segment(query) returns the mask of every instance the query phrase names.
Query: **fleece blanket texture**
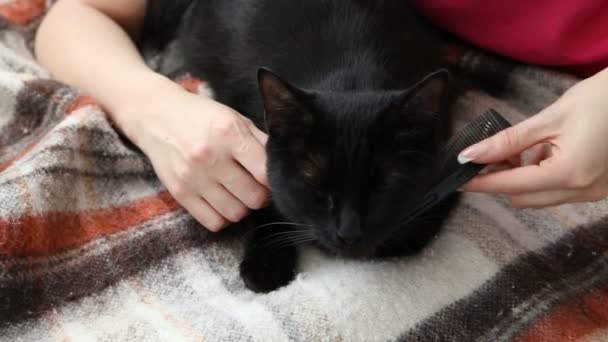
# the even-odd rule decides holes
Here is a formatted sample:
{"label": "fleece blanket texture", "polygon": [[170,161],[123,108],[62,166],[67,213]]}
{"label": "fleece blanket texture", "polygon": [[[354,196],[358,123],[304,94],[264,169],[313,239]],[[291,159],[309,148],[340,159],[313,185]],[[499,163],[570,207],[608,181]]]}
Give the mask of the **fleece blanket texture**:
{"label": "fleece blanket texture", "polygon": [[[229,233],[216,235],[206,232],[175,202],[156,177],[147,158],[118,134],[94,100],[55,80],[31,58],[34,31],[51,2],[42,0],[0,0],[0,341],[520,341],[608,341],[608,203],[575,204],[540,210],[515,210],[500,196],[468,193],[433,243],[418,256],[380,261],[354,261],[329,257],[313,249],[306,249],[298,269],[302,271],[292,285],[262,296],[246,290],[237,272],[242,251],[238,235]],[[512,63],[460,45],[446,45],[445,58],[467,75],[471,88],[459,98],[456,111],[460,125],[491,106],[515,123],[542,109],[576,82],[576,78],[535,67]],[[209,94],[204,82],[184,76],[176,80],[190,91]],[[149,61],[157,67],[167,63],[157,56]]]}

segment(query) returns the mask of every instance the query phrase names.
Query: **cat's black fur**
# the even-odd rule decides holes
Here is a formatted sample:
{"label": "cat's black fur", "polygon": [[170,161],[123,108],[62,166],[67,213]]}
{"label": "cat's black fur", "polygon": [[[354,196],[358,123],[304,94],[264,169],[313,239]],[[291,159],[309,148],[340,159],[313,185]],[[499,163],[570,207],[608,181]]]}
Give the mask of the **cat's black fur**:
{"label": "cat's black fur", "polygon": [[[455,196],[406,226],[402,225],[403,213],[417,203],[434,180],[437,173],[438,149],[445,140],[450,121],[448,106],[449,78],[439,59],[438,39],[408,6],[406,0],[230,0],[152,1],[146,21],[146,30],[152,32],[171,20],[171,8],[188,9],[178,33],[179,47],[185,56],[186,69],[194,75],[209,82],[218,100],[252,119],[257,126],[268,133],[268,175],[272,191],[272,206],[253,214],[247,221],[255,227],[247,235],[244,260],[241,265],[241,274],[249,289],[262,292],[273,290],[288,283],[295,275],[297,253],[294,245],[301,241],[313,242],[327,252],[354,257],[395,256],[417,252],[436,234],[455,201]],[[282,221],[294,222],[299,225],[261,225]]]}

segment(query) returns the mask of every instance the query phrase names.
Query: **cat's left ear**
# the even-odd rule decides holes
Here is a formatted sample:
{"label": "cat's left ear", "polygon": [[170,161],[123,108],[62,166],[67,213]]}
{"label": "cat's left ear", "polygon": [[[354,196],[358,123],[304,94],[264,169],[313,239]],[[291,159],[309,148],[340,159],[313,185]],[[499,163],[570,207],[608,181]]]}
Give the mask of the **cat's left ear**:
{"label": "cat's left ear", "polygon": [[[385,116],[387,124],[392,128],[399,130],[401,128],[409,128],[413,124],[417,123],[430,122],[436,120],[438,115],[441,116],[445,103],[448,84],[450,77],[449,72],[445,69],[441,69],[428,75],[409,88],[398,94],[393,104]],[[439,117],[440,121],[443,118]]]}
{"label": "cat's left ear", "polygon": [[441,113],[445,103],[448,86],[451,75],[447,69],[440,69],[426,76],[406,91],[403,98],[402,107],[406,112],[415,112],[421,115],[438,115]]}
{"label": "cat's left ear", "polygon": [[293,138],[298,137],[307,132],[312,128],[313,122],[313,118],[312,114],[301,102],[304,92],[284,81],[271,71],[265,68],[261,68],[258,72],[258,81],[265,111],[265,120],[268,132],[272,136],[284,138]]}
{"label": "cat's left ear", "polygon": [[[389,109],[384,115],[384,121],[385,128],[399,136],[404,132],[412,132],[415,128],[417,136],[427,137],[431,135],[438,137],[445,132],[446,124],[450,122],[443,116],[448,114],[446,110],[448,87],[450,76],[449,72],[445,69],[441,69],[428,75],[411,87],[396,94],[394,101]],[[411,138],[408,133],[404,136],[411,140]]]}

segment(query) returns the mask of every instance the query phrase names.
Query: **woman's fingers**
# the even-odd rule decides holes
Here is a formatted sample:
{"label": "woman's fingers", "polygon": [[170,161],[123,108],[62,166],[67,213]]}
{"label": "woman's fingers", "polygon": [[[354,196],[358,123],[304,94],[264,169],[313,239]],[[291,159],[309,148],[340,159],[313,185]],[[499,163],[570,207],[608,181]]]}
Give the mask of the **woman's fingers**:
{"label": "woman's fingers", "polygon": [[252,134],[255,138],[262,146],[266,145],[268,139],[268,135],[257,128],[253,123],[254,122],[249,121],[248,124],[250,130]]}
{"label": "woman's fingers", "polygon": [[580,191],[572,190],[554,190],[552,191],[544,191],[514,195],[510,196],[510,200],[513,206],[519,208],[539,208],[581,201],[585,201],[580,195]]}
{"label": "woman's fingers", "polygon": [[521,167],[479,175],[474,178],[462,187],[462,191],[477,192],[495,192],[509,194],[513,194],[533,192],[563,187],[563,178],[561,174],[549,167],[536,165],[530,165]]}
{"label": "woman's fingers", "polygon": [[551,157],[552,153],[551,149],[553,149],[551,145],[546,143],[542,143],[531,147],[522,154],[522,165],[528,166],[529,165],[539,165],[542,161]]}
{"label": "woman's fingers", "polygon": [[246,169],[249,173],[257,182],[266,187],[268,187],[268,181],[266,173],[266,152],[264,146],[254,135],[251,131],[248,130],[242,137],[241,141],[233,143],[231,150],[232,157]]}
{"label": "woman's fingers", "polygon": [[209,230],[215,232],[219,231],[226,226],[229,222],[221,215],[206,201],[202,198],[197,196],[190,196],[181,200],[180,204],[202,225]]}
{"label": "woman's fingers", "polygon": [[200,194],[205,200],[209,204],[212,206],[215,211],[231,222],[238,222],[248,214],[249,210],[239,199],[234,196],[220,184],[214,183],[216,184],[208,184],[202,187]]}
{"label": "woman's fingers", "polygon": [[458,157],[459,162],[464,163],[472,161],[483,164],[495,163],[506,160],[510,157],[518,155],[523,151],[533,145],[551,137],[556,131],[556,125],[553,124],[553,117],[547,112],[543,112],[519,123],[500,132],[495,135],[464,150]]}
{"label": "woman's fingers", "polygon": [[269,195],[269,191],[266,187],[262,185],[236,161],[232,160],[227,162],[224,169],[219,172],[217,180],[229,191],[244,204],[251,209],[260,209],[266,204]]}

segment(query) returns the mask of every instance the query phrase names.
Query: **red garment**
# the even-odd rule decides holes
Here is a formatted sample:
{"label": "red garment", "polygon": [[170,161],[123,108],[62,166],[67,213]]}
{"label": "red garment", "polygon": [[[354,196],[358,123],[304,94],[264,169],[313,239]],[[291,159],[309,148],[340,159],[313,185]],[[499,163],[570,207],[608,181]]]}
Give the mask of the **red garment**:
{"label": "red garment", "polygon": [[457,36],[480,47],[524,62],[561,68],[583,76],[589,76],[608,67],[608,0],[418,0],[414,0],[418,7],[438,25]]}

